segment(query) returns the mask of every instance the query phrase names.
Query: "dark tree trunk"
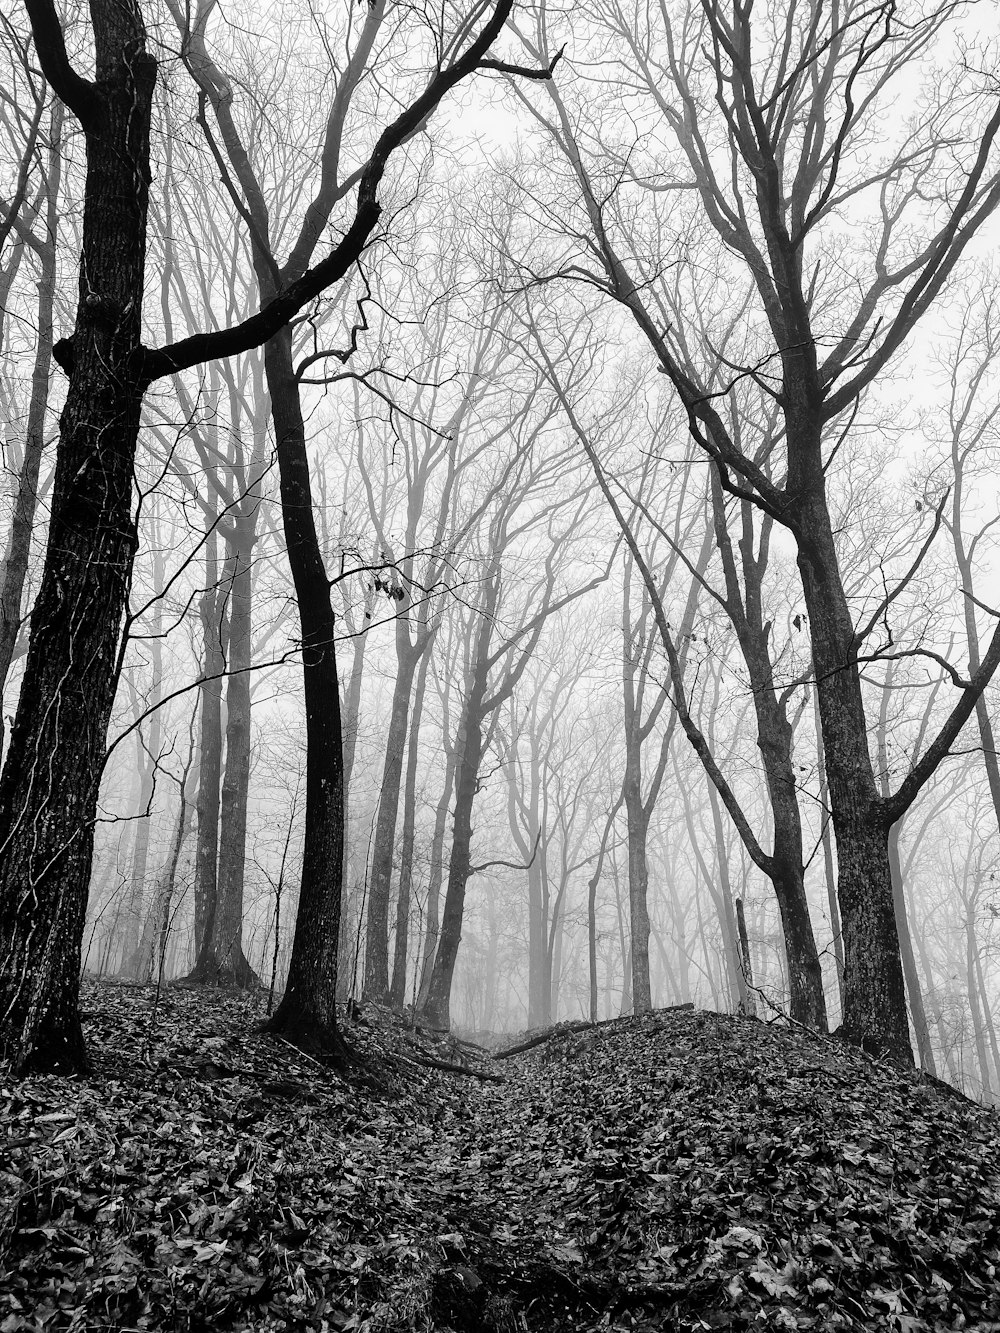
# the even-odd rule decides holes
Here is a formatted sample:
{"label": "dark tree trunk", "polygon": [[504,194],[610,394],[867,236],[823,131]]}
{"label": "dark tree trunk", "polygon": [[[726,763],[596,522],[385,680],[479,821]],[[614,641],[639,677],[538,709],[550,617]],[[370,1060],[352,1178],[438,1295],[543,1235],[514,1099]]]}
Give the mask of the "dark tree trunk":
{"label": "dark tree trunk", "polygon": [[886,816],[881,808],[869,748],[853,628],[839,573],[830,518],[824,497],[818,438],[797,444],[789,433],[789,458],[814,458],[820,474],[814,478],[806,465],[789,471],[789,488],[810,496],[796,510],[799,567],[809,619],[815,675],[817,679],[825,758],[838,856],[838,895],[843,929],[845,958],[843,1036],[873,1054],[886,1055],[912,1063],[903,974],[895,919]]}
{"label": "dark tree trunk", "polygon": [[[136,544],[132,497],[134,461],[143,389],[140,341],[148,195],[150,109],[157,64],[145,51],[145,29],[135,0],[92,0],[97,83],[69,80],[85,120],[87,156],[79,301],[72,343],[72,370],[61,422],[47,552],[32,621],[25,674],[0,787],[0,1050],[18,1069],[84,1069],[86,1061],[78,1004],[80,954],[92,855],[94,823],[109,720],[119,675],[119,638]],[[39,48],[54,46],[57,66],[66,58],[50,27],[55,13],[30,5]]]}
{"label": "dark tree trunk", "polygon": [[286,988],[280,1004],[266,1026],[302,1046],[334,1057],[344,1054],[336,1017],[336,989],[344,852],[344,776],[339,684],[335,648],[335,623],[329,583],[316,532],[304,425],[292,356],[291,330],[287,327],[265,345],[265,367],[277,444],[283,525],[300,620],[306,723],[306,807],[299,903]]}
{"label": "dark tree trunk", "polygon": [[388,917],[399,802],[411,693],[417,658],[409,642],[408,630],[404,624],[398,624],[396,630],[397,666],[373,846],[366,931],[363,998],[383,1002],[389,993],[388,938]]}
{"label": "dark tree trunk", "polygon": [[755,550],[755,527],[752,507],[745,501],[741,506],[742,534],[739,541],[739,561],[744,581],[741,592],[735,552],[727,525],[725,500],[717,467],[712,469],[711,484],[715,532],[726,580],[726,605],[748,672],[773,825],[773,848],[767,870],[778,903],[789,975],[790,1016],[796,1021],[825,1032],[827,1024],[822,968],[814,937],[805,886],[802,826],[793,763],[793,732],[782,697],[776,686],[771,660],[770,623],[764,617],[763,583],[768,564],[771,520],[763,516],[760,521],[759,547]]}

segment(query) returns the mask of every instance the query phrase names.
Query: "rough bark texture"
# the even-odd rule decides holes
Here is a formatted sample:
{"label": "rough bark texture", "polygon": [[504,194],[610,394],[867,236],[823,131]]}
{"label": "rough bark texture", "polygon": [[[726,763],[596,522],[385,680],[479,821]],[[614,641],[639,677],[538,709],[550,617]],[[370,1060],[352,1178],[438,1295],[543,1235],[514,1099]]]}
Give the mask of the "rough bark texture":
{"label": "rough bark texture", "polygon": [[72,370],[61,426],[51,510],[49,544],[33,615],[24,679],[0,786],[0,1048],[18,1069],[81,1069],[86,1063],[78,1005],[78,977],[99,782],[104,761],[106,732],[118,679],[118,641],[136,542],[132,508],[133,467],[142,395],[140,336],[148,189],[150,108],[157,67],[145,50],[145,30],[135,0],[92,0],[97,83],[90,85],[65,72],[65,50],[48,25],[55,13],[30,9],[40,54],[85,118],[87,155],[79,300],[72,343]]}
{"label": "rough bark texture", "polygon": [[316,533],[304,425],[292,357],[291,330],[285,328],[265,346],[265,367],[276,437],[284,533],[299,613],[306,720],[306,806],[299,902],[286,990],[267,1027],[304,1046],[338,1058],[344,1053],[335,1011],[344,850],[343,842],[344,780],[340,695],[335,646],[335,624],[328,579]]}
{"label": "rough bark texture", "polygon": [[739,556],[742,584],[737,571],[737,560],[727,524],[726,506],[718,468],[712,468],[711,480],[714,526],[726,583],[726,607],[747,667],[773,826],[773,847],[766,870],[774,890],[779,909],[788,968],[790,1012],[793,1020],[822,1031],[828,1030],[821,961],[816,947],[806,894],[802,828],[793,763],[793,732],[783,697],[776,686],[771,658],[770,623],[764,617],[763,584],[768,565],[771,521],[764,515],[759,520],[759,537],[755,547],[754,509],[745,501],[739,507],[740,525]]}

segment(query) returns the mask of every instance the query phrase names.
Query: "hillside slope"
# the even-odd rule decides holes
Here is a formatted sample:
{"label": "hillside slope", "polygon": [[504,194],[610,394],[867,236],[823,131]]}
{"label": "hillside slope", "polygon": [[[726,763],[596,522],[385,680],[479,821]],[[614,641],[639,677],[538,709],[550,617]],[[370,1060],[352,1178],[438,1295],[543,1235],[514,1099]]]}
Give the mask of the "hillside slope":
{"label": "hillside slope", "polygon": [[502,1062],[476,1056],[471,1076],[427,1065],[458,1058],[376,1010],[350,1034],[368,1063],[346,1084],[287,1046],[253,1031],[259,1003],[200,993],[100,985],[88,991],[88,1023],[96,1070],[89,1079],[0,1080],[0,1121],[6,1138],[0,1176],[0,1333],[55,1329],[284,1330],[424,1330],[773,1329],[1000,1330],[1000,1126],[995,1114],[841,1046],[785,1028],[705,1013],[663,1013],[566,1035]]}

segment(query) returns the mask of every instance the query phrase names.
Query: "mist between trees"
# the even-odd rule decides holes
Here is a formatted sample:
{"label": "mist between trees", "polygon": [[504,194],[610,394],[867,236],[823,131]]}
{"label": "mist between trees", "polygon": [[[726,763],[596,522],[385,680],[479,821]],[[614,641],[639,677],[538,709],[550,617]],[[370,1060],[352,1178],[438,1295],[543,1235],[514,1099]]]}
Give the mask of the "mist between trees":
{"label": "mist between trees", "polygon": [[410,1005],[421,1023],[481,1035],[684,1002],[792,1019],[941,1075],[990,1101],[1000,1088],[997,1034],[1000,794],[995,715],[1000,280],[993,256],[1000,189],[1000,89],[977,5],[722,4],[449,7],[436,18],[388,3],[266,10],[92,1],[89,16],[30,0],[4,17],[0,290],[7,543],[0,583],[0,660],[7,725],[0,795],[0,1045],[16,1070],[84,1067],[78,974],[270,989],[273,1028],[314,1053],[342,1059],[335,999]]}

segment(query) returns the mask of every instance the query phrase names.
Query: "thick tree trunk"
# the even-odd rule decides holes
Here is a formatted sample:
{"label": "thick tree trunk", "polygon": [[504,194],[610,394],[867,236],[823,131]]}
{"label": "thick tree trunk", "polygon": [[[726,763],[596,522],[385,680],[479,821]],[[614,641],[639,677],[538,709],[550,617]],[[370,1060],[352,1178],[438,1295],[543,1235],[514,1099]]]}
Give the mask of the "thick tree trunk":
{"label": "thick tree trunk", "polygon": [[140,343],[148,191],[150,107],[157,66],[145,50],[145,33],[138,7],[129,0],[92,0],[97,80],[85,100],[87,157],[79,302],[72,344],[72,371],[61,423],[47,553],[33,615],[24,680],[0,786],[0,1051],[18,1069],[82,1069],[86,1062],[78,1005],[80,954],[91,865],[94,823],[109,720],[118,679],[118,648],[136,541],[132,501],[134,461],[143,388]]}
{"label": "thick tree trunk", "polygon": [[788,968],[790,1013],[793,1020],[826,1032],[827,1017],[821,964],[812,928],[805,886],[802,826],[793,763],[793,732],[782,697],[776,686],[771,658],[770,623],[764,619],[763,582],[769,558],[770,519],[760,520],[759,545],[755,551],[755,527],[751,508],[746,502],[741,506],[743,533],[738,545],[744,586],[741,591],[733,545],[727,525],[725,500],[717,467],[712,469],[711,480],[715,531],[725,573],[727,593],[726,604],[749,675],[758,736],[773,824],[773,849],[767,870],[778,903]]}
{"label": "thick tree trunk", "polygon": [[366,931],[363,998],[382,1002],[388,998],[389,986],[388,941],[388,919],[400,791],[407,735],[410,701],[417,657],[409,642],[408,628],[403,623],[396,628],[397,665],[373,846]]}
{"label": "thick tree trunk", "polygon": [[316,532],[304,424],[292,356],[291,330],[286,327],[265,346],[265,364],[277,444],[283,525],[300,620],[306,721],[306,809],[298,911],[285,993],[267,1027],[302,1046],[339,1059],[345,1054],[336,1016],[337,971],[344,856],[344,776],[339,684],[335,645],[335,623],[329,583]]}
{"label": "thick tree trunk", "polygon": [[[821,474],[801,483],[810,492],[808,501],[796,507],[798,562],[809,620],[831,804],[838,857],[838,894],[843,930],[845,963],[842,1035],[865,1050],[912,1063],[903,974],[896,928],[886,819],[881,809],[867,739],[867,720],[863,704],[853,628],[839,571]],[[790,459],[796,456],[795,441],[789,438]],[[802,451],[820,455],[806,440]],[[799,480],[790,473],[789,489]]]}

